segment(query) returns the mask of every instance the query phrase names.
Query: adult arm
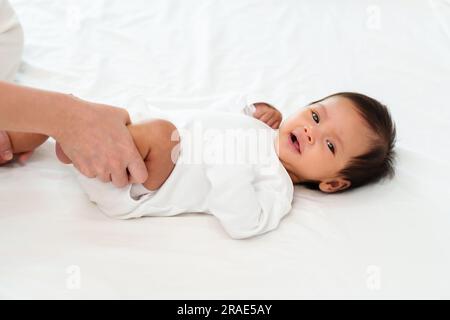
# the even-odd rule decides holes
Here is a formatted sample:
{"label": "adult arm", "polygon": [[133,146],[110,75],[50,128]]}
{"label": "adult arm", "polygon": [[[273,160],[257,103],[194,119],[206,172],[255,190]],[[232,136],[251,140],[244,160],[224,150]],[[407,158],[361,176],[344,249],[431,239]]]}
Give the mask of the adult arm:
{"label": "adult arm", "polygon": [[88,102],[70,95],[20,86],[0,81],[0,130],[37,133],[53,137],[59,143],[60,153],[63,151],[65,163],[72,163],[82,174],[90,178],[97,177],[103,181],[112,181],[115,186],[122,187],[130,182],[143,183],[148,178],[147,170],[127,128],[130,123],[130,119],[127,111],[116,107]]}

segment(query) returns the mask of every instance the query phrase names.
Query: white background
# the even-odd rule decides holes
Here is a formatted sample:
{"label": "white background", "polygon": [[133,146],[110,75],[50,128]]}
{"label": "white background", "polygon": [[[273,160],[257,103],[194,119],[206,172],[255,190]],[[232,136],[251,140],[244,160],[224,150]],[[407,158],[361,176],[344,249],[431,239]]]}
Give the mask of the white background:
{"label": "white background", "polygon": [[132,221],[116,221],[106,218],[85,196],[68,169],[57,162],[50,141],[38,151],[26,167],[11,165],[0,169],[0,298],[379,298],[450,298],[450,257],[449,162],[450,110],[449,106],[450,64],[450,1],[265,1],[85,0],[13,0],[13,5],[25,30],[24,62],[17,78],[21,84],[73,93],[87,99],[129,107],[141,103],[143,99],[153,100],[163,108],[171,108],[171,99],[187,99],[238,92],[265,92],[286,117],[307,103],[337,91],[361,91],[387,104],[398,127],[397,174],[394,180],[339,195],[327,195],[296,187],[293,210],[276,231],[261,237],[243,241],[230,240],[214,217],[198,214],[188,214],[172,218],[149,218]]}

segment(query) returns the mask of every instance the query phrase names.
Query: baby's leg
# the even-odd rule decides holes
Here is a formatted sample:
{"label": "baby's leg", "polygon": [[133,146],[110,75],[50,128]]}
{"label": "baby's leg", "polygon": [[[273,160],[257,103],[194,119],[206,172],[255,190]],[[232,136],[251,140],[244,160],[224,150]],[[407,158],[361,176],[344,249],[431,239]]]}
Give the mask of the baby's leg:
{"label": "baby's leg", "polygon": [[15,132],[7,132],[11,143],[12,149],[14,154],[24,153],[25,152],[32,151],[45,142],[49,137],[44,135],[31,133]]}
{"label": "baby's leg", "polygon": [[161,119],[154,119],[141,123],[129,125],[128,127],[136,145],[144,160],[148,171],[148,178],[143,185],[147,189],[152,191],[160,188],[170,175],[178,158],[179,152],[179,136],[176,127],[169,121]]}

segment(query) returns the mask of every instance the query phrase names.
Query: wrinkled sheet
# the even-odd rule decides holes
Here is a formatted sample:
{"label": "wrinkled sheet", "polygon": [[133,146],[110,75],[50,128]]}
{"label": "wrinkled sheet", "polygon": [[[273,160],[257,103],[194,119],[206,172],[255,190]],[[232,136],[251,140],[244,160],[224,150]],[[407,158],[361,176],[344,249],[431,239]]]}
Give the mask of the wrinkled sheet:
{"label": "wrinkled sheet", "polygon": [[21,84],[72,93],[84,98],[131,108],[148,101],[166,109],[174,108],[172,101],[224,95],[231,92],[267,92],[285,116],[309,102],[337,91],[359,91],[374,96],[388,105],[397,124],[398,136],[397,174],[393,180],[339,195],[327,195],[296,186],[293,209],[275,232],[245,241],[231,240],[213,217],[196,213],[167,218],[148,218],[129,221],[118,221],[107,218],[85,196],[68,168],[57,162],[53,152],[54,142],[49,140],[23,168],[16,164],[0,167],[0,298],[149,298],[158,299],[211,298],[275,298],[450,298],[450,256],[449,163],[450,109],[447,104],[450,79],[450,1],[268,1],[241,0],[237,1],[97,0],[12,0],[24,28],[26,41],[23,63],[16,80]]}

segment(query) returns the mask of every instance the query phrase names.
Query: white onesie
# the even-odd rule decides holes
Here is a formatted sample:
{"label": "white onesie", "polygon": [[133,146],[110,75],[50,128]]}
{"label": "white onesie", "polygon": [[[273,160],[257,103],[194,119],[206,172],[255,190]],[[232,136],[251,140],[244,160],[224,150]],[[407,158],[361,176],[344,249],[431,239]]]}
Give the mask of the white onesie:
{"label": "white onesie", "polygon": [[[280,221],[290,210],[293,198],[293,184],[286,170],[278,159],[274,144],[277,132],[261,121],[242,113],[236,113],[214,110],[181,110],[166,112],[153,107],[147,107],[132,118],[164,118],[171,121],[178,128],[180,153],[172,173],[158,190],[150,191],[137,184],[120,189],[95,179],[89,179],[77,173],[79,181],[91,200],[108,216],[123,219],[136,218],[146,216],[170,216],[190,212],[200,212],[214,215],[232,238],[240,239],[258,235],[277,228]],[[248,114],[252,112],[253,105],[247,104],[243,111]]]}
{"label": "white onesie", "polygon": [[0,0],[0,80],[12,81],[20,65],[22,55],[24,38],[23,37],[23,30],[13,9],[7,0]]}

